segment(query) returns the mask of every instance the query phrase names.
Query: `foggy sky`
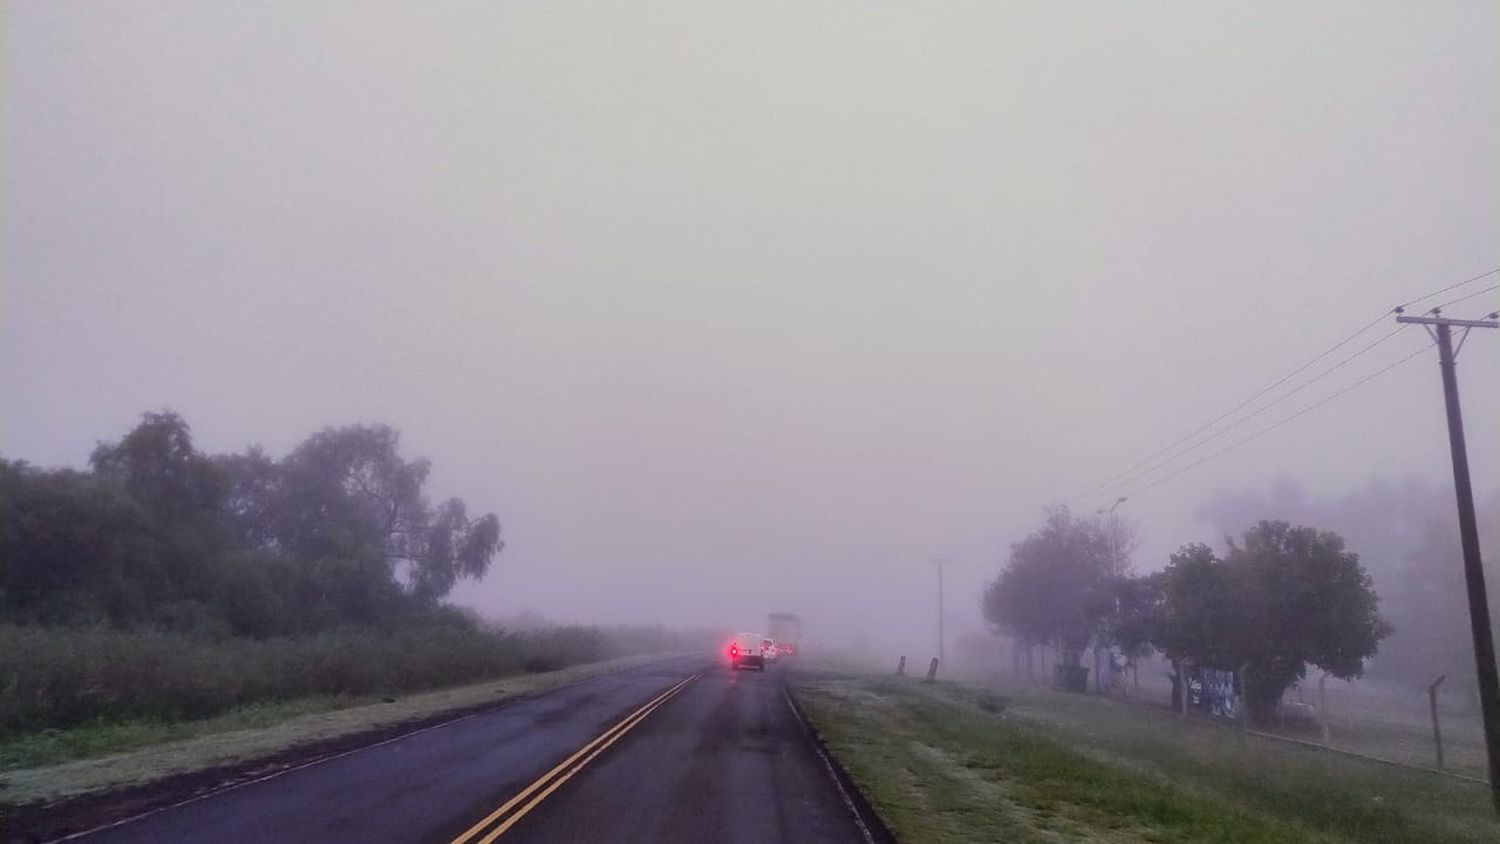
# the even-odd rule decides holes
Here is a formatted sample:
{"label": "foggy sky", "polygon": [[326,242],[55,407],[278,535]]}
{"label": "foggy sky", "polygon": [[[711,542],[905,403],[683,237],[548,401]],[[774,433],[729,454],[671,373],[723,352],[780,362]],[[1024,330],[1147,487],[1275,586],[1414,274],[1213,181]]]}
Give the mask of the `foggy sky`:
{"label": "foggy sky", "polygon": [[[4,3],[0,454],[44,465],[82,465],[96,440],[119,438],[147,409],[178,409],[210,452],[261,444],[277,456],[323,425],[384,421],[402,430],[404,452],[434,460],[431,491],[500,515],[508,545],[485,582],[457,590],[455,599],[496,615],[527,609],[564,620],[758,626],[768,610],[801,611],[810,634],[861,636],[915,650],[931,646],[935,582],[929,555],[949,555],[950,633],[979,628],[978,590],[1047,505],[1064,501],[1216,415],[1398,302],[1500,265],[1500,10],[1492,3],[509,3],[110,3]],[[1192,514],[1210,492],[1294,477],[1315,494],[1349,489],[1372,475],[1450,479],[1435,353],[1428,355],[1257,441],[1126,502],[1143,535],[1136,566],[1156,569],[1180,542],[1217,539]],[[1474,336],[1459,360],[1476,486],[1500,487],[1500,336]],[[1427,342],[1416,327],[1243,430],[1248,433]],[[1500,290],[1450,314],[1475,317],[1500,306]]]}

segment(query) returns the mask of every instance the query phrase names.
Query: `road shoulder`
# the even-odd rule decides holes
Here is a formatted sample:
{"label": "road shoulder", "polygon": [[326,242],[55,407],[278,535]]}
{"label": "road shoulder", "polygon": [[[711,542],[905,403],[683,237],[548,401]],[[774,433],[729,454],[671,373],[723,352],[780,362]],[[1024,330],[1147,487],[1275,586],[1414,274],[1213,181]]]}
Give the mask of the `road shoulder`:
{"label": "road shoulder", "polygon": [[839,792],[849,810],[854,816],[868,844],[895,844],[896,840],[883,818],[849,773],[830,750],[825,740],[807,716],[793,691],[794,685],[789,676],[785,676],[781,691],[787,703]]}
{"label": "road shoulder", "polygon": [[93,826],[240,786],[461,719],[612,672],[625,670],[674,658],[674,654],[652,654],[579,665],[552,672],[507,677],[483,683],[406,696],[395,701],[299,716],[273,726],[196,737],[111,756],[36,768],[12,770],[0,775],[0,805],[4,811],[4,840],[48,840],[50,831]]}

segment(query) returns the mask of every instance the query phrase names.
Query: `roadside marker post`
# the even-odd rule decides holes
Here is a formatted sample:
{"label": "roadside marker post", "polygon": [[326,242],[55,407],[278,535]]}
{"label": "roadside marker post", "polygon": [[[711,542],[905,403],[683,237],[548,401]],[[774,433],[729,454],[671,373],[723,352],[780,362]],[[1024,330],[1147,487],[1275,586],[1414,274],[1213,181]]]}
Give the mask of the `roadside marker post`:
{"label": "roadside marker post", "polygon": [[1440,770],[1444,769],[1444,753],[1438,713],[1437,695],[1438,687],[1446,680],[1446,675],[1440,675],[1428,688],[1430,708],[1436,754],[1436,767]]}
{"label": "roadside marker post", "polygon": [[1329,712],[1327,704],[1326,683],[1329,675],[1325,672],[1319,677],[1318,690],[1319,696],[1318,711],[1321,733],[1322,743],[1326,745],[1331,743],[1331,730],[1329,720]]}

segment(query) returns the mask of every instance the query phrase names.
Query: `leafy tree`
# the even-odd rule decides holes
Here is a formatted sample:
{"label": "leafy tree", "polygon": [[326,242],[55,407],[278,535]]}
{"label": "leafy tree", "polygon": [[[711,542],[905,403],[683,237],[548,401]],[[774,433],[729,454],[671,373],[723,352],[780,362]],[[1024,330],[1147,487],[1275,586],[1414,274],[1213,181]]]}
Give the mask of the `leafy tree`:
{"label": "leafy tree", "polygon": [[1244,632],[1253,638],[1244,677],[1247,707],[1253,716],[1264,718],[1275,708],[1285,690],[1305,676],[1306,665],[1313,664],[1341,680],[1362,676],[1365,661],[1376,654],[1379,642],[1393,631],[1378,613],[1379,599],[1357,555],[1344,549],[1344,540],[1337,534],[1265,520],[1245,533],[1243,547],[1231,546],[1227,559],[1232,570],[1241,570],[1257,617]]}
{"label": "leafy tree", "polygon": [[236,634],[257,639],[294,632],[318,629],[309,623],[311,616],[300,613],[295,602],[296,587],[300,581],[300,573],[294,563],[284,555],[274,551],[260,550],[241,550],[228,555],[222,563],[223,583],[220,607],[224,620]]}
{"label": "leafy tree", "polygon": [[1097,642],[1113,605],[1115,584],[1127,565],[1119,549],[1129,545],[1114,541],[1101,520],[1075,518],[1066,507],[1049,510],[1041,528],[1010,548],[1010,556],[999,577],[988,586],[982,601],[983,616],[997,632],[1008,632],[1028,645],[1057,642],[1072,659],[1092,642]]}
{"label": "leafy tree", "polygon": [[265,454],[259,446],[253,446],[242,454],[219,455],[213,459],[228,483],[223,508],[238,542],[242,545],[258,548],[275,546],[278,542],[276,509],[281,488],[281,475],[277,463]]}
{"label": "leafy tree", "polygon": [[89,624],[104,621],[130,625],[146,616],[150,585],[162,579],[151,553],[149,532],[138,507],[118,489],[91,474],[69,470],[45,472],[21,462],[0,461],[0,609],[8,619],[39,624]]}
{"label": "leafy tree", "polygon": [[[138,507],[151,538],[150,555],[159,573],[152,583],[143,584],[153,605],[160,610],[180,601],[209,601],[216,582],[213,564],[233,541],[222,509],[228,485],[224,472],[210,459],[194,449],[189,424],[174,412],[144,413],[141,423],[117,443],[100,443],[89,459],[97,477],[116,486]],[[168,628],[199,627],[199,609],[177,606],[161,616]]]}
{"label": "leafy tree", "polygon": [[1146,626],[1152,644],[1174,662],[1188,657],[1199,664],[1237,670],[1253,644],[1240,634],[1256,621],[1248,606],[1249,595],[1240,593],[1248,585],[1205,544],[1190,544],[1173,554],[1166,569],[1155,577],[1161,588],[1161,598]]}
{"label": "leafy tree", "polygon": [[354,557],[377,554],[389,570],[413,595],[430,602],[448,594],[459,578],[483,578],[494,555],[503,547],[498,518],[492,514],[471,520],[461,499],[450,499],[433,509],[422,493],[431,465],[424,459],[405,461],[398,454],[399,435],[387,426],[359,426],[323,430],[303,443],[281,464],[281,505],[274,507],[280,520],[278,535],[281,545],[302,555]]}
{"label": "leafy tree", "polygon": [[434,600],[449,593],[459,578],[480,579],[486,572],[490,561],[503,545],[498,518],[493,513],[471,520],[467,515],[464,501],[451,497],[432,512],[425,532],[409,537],[405,548],[411,562],[413,593],[422,599]]}
{"label": "leafy tree", "polygon": [[1113,610],[1102,619],[1101,641],[1119,649],[1122,654],[1133,659],[1145,656],[1153,651],[1152,638],[1155,631],[1154,625],[1164,599],[1162,573],[1138,577],[1119,576],[1113,583]]}
{"label": "leafy tree", "polygon": [[[1472,696],[1475,680],[1467,598],[1451,485],[1410,478],[1393,480],[1373,478],[1338,495],[1319,497],[1288,481],[1278,481],[1265,488],[1223,492],[1207,497],[1195,516],[1220,534],[1238,531],[1270,512],[1294,524],[1310,524],[1337,531],[1351,547],[1361,548],[1360,559],[1381,598],[1380,613],[1393,624],[1396,632],[1381,642],[1379,654],[1367,665],[1367,674],[1404,683],[1419,691],[1443,673],[1450,678],[1444,687],[1457,693],[1466,685]],[[1482,548],[1500,548],[1500,495],[1493,491],[1478,500]],[[1484,562],[1491,582],[1500,582],[1500,558],[1490,553]],[[1500,601],[1491,604],[1494,623],[1500,627]]]}
{"label": "leafy tree", "polygon": [[1200,665],[1241,672],[1247,709],[1254,720],[1263,721],[1273,713],[1285,690],[1304,677],[1309,664],[1343,679],[1357,678],[1391,628],[1379,615],[1377,596],[1356,554],[1346,551],[1338,534],[1265,520],[1244,533],[1243,545],[1231,544],[1227,555],[1219,560],[1206,545],[1189,545],[1177,552],[1160,578],[1162,598],[1149,625],[1151,642],[1176,662],[1187,657]]}
{"label": "leafy tree", "polygon": [[149,509],[164,515],[181,515],[184,511],[217,510],[226,490],[225,478],[209,459],[194,449],[189,426],[177,413],[167,412],[143,414],[142,422],[117,444],[100,443],[89,458],[91,465],[100,476],[121,483],[126,493]]}

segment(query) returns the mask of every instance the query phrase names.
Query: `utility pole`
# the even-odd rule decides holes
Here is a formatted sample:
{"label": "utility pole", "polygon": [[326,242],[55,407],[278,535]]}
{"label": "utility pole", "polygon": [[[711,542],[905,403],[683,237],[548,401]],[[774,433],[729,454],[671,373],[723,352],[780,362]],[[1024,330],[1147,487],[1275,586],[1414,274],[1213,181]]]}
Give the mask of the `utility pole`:
{"label": "utility pole", "polygon": [[1411,317],[1397,315],[1397,323],[1422,324],[1433,335],[1439,349],[1459,521],[1461,543],[1467,587],[1478,682],[1486,741],[1492,804],[1500,814],[1500,681],[1497,670],[1484,573],[1481,557],[1456,374],[1456,351],[1452,339],[1452,328],[1464,328],[1459,349],[1472,328],[1500,328],[1499,314],[1490,314],[1486,320],[1458,320],[1441,317],[1435,308],[1431,316]]}
{"label": "utility pole", "polygon": [[950,559],[939,557],[931,557],[931,561],[936,563],[937,567],[938,581],[938,629],[939,659],[940,663],[946,664],[945,654],[944,607],[943,566]]}

